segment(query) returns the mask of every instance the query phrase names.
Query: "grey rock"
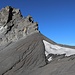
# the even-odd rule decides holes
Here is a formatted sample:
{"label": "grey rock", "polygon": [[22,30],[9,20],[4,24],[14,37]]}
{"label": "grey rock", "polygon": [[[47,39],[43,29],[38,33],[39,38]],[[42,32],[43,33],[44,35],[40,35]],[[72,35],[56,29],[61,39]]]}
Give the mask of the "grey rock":
{"label": "grey rock", "polygon": [[28,73],[32,70],[36,70],[34,69],[40,68],[47,64],[46,61],[44,52],[45,48],[43,47],[43,43],[39,33],[34,33],[36,34],[33,34],[24,39],[22,39],[19,41],[15,43],[12,43],[12,44],[8,46],[4,49],[1,51],[0,52],[0,75],[25,75],[30,74]]}
{"label": "grey rock", "polygon": [[6,38],[8,43],[9,42],[11,42],[9,41],[13,42],[17,41],[22,38],[27,36],[28,35],[33,34],[31,33],[39,32],[38,27],[38,23],[33,21],[33,19],[29,14],[28,16],[24,18],[21,14],[20,10],[18,9],[16,9],[10,6],[8,6],[6,7],[1,9],[0,14],[0,39],[2,39],[0,46],[3,45],[5,45],[4,40],[6,40],[2,38]]}

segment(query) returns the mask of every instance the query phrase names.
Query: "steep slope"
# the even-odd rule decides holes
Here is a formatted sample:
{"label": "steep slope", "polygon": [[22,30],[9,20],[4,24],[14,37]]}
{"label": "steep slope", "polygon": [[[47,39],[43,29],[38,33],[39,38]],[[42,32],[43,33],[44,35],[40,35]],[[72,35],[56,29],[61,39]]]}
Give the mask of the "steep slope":
{"label": "steep slope", "polygon": [[6,8],[1,9],[0,14],[0,75],[75,75],[75,46],[70,46],[66,45],[58,44],[55,42],[49,39],[40,33],[38,29],[38,23],[33,21],[33,19],[29,14],[27,17],[23,17],[19,9],[16,9],[10,6],[4,7]]}
{"label": "steep slope", "polygon": [[5,50],[0,51],[0,75],[20,75],[18,74],[23,75],[27,75],[30,71],[35,69],[38,68],[42,67],[42,66],[46,65],[46,63],[44,51],[45,50],[43,46],[43,42],[42,41],[39,33],[35,33],[37,34],[33,34],[24,39],[22,39],[19,41],[15,43],[13,43],[4,49]]}

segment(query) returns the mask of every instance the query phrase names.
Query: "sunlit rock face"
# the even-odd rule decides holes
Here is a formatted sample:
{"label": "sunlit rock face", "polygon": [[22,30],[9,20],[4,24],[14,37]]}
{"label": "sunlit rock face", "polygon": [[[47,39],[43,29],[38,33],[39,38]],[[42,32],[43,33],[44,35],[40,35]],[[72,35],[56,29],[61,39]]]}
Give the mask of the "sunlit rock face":
{"label": "sunlit rock face", "polygon": [[23,17],[21,14],[20,10],[18,9],[16,9],[10,6],[8,6],[6,7],[1,9],[0,12],[0,46],[5,45],[7,43],[14,42],[24,37],[26,37],[26,36],[36,32],[40,32],[38,30],[38,23],[33,21],[33,19],[29,14],[27,17]]}

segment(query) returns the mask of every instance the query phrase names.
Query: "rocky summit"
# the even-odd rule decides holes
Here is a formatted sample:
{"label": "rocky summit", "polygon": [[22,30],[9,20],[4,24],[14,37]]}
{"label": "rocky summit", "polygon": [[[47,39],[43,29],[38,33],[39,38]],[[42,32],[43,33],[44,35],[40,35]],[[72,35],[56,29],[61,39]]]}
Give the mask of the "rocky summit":
{"label": "rocky summit", "polygon": [[32,17],[29,15],[28,16],[24,18],[21,14],[20,10],[18,9],[12,8],[11,6],[7,6],[7,7],[1,9],[0,14],[0,46],[4,45],[8,43],[16,41],[24,37],[25,37],[30,34],[37,32],[40,32],[38,30],[38,26],[37,22],[34,22]]}
{"label": "rocky summit", "polygon": [[0,75],[75,75],[75,46],[71,46],[59,44],[49,39],[41,33],[38,29],[38,24],[36,21],[35,23],[33,19],[29,14],[27,17],[23,17],[20,10],[12,7],[11,6],[7,6],[7,7],[1,9],[0,12]]}

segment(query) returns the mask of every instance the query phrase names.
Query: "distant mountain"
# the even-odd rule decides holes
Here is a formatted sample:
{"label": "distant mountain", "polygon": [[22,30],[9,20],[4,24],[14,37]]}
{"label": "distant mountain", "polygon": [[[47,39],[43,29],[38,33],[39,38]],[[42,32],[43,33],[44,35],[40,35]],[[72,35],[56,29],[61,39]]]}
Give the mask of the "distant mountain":
{"label": "distant mountain", "polygon": [[66,45],[58,44],[55,42],[49,39],[41,33],[38,29],[38,24],[36,21],[35,23],[33,19],[29,14],[27,17],[23,17],[20,10],[12,7],[11,6],[7,6],[7,7],[1,9],[0,12],[0,75],[75,75],[75,46],[70,46]]}

